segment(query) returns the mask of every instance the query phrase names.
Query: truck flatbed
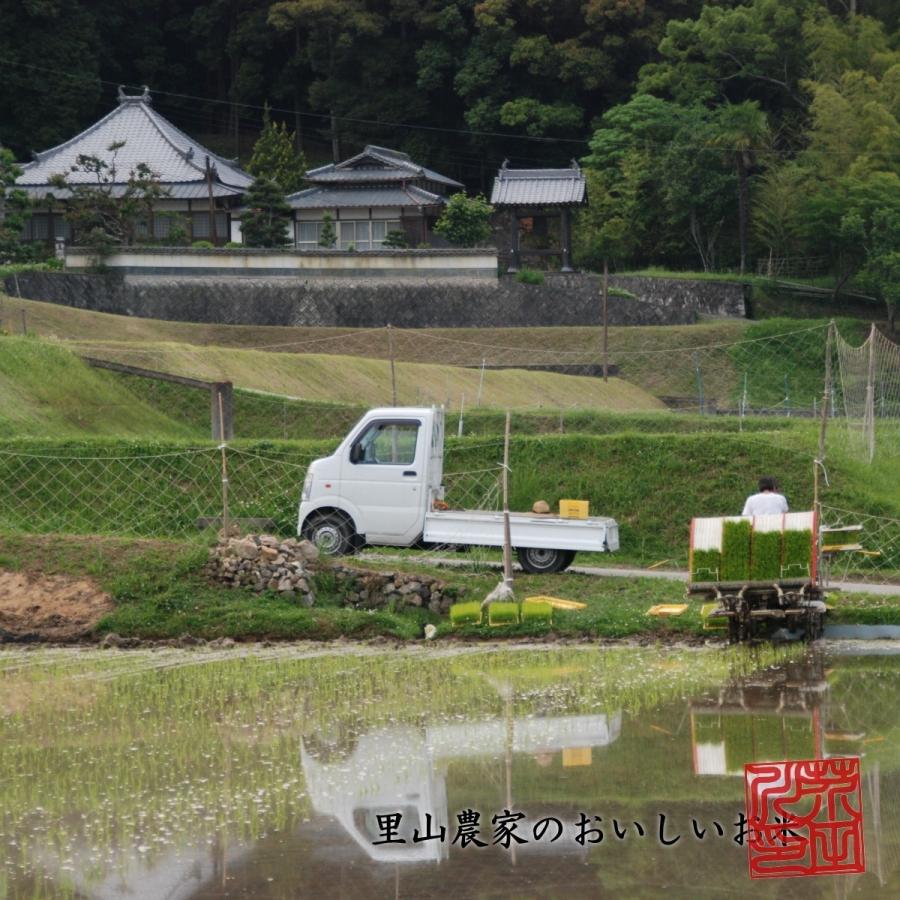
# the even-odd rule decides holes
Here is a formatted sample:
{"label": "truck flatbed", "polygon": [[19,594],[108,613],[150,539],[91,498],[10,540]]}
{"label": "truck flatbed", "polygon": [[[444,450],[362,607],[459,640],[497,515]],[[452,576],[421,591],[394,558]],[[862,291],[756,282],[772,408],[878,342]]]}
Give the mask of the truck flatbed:
{"label": "truck flatbed", "polygon": [[[515,548],[542,548],[563,549],[581,552],[609,552],[619,548],[618,525],[614,519],[606,517],[590,517],[582,520],[543,514],[510,512],[511,543]],[[503,545],[503,513],[483,510],[442,510],[427,513],[423,533],[423,540],[428,543],[441,544],[469,544],[499,547]]]}

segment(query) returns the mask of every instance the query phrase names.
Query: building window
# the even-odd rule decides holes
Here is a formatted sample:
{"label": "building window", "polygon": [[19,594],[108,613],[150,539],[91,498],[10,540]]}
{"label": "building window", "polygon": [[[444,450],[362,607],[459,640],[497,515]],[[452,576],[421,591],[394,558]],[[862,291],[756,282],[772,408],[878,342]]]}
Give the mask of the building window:
{"label": "building window", "polygon": [[[22,240],[38,240],[47,241],[51,239],[50,228],[50,215],[46,213],[38,213],[32,215],[24,224],[22,234]],[[53,237],[71,241],[72,235],[71,226],[62,213],[56,213],[52,216],[53,222]]]}
{"label": "building window", "polygon": [[309,250],[314,250],[318,248],[323,226],[323,222],[308,222],[302,221],[297,223],[296,236],[296,245],[298,249]]}
{"label": "building window", "polygon": [[339,234],[339,248],[346,250],[352,244],[358,250],[380,249],[388,232],[394,230],[401,230],[401,223],[397,220],[342,220],[338,223],[340,227]]}
{"label": "building window", "polygon": [[[193,240],[204,239],[211,239],[210,226],[210,218],[209,213],[193,213],[191,218],[192,236]],[[229,236],[228,231],[227,218],[225,212],[216,212],[216,236],[218,240],[227,240]]]}

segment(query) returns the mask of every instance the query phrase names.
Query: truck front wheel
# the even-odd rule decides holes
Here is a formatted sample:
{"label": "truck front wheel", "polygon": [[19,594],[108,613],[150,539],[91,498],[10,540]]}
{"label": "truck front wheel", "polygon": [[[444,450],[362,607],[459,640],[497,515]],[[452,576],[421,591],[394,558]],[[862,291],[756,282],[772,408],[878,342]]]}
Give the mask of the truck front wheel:
{"label": "truck front wheel", "polygon": [[324,556],[340,556],[347,555],[353,552],[353,529],[345,517],[336,513],[327,513],[309,517],[303,529],[303,537],[313,543]]}
{"label": "truck front wheel", "polygon": [[517,555],[519,562],[525,571],[534,574],[548,574],[562,571],[570,565],[575,556],[574,551],[533,548],[518,548]]}

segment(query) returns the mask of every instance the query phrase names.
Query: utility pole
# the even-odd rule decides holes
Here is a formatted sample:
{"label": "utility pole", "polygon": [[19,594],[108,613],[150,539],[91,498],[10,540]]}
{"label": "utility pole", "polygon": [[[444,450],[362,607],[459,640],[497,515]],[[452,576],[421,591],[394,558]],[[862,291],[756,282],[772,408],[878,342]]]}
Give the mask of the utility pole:
{"label": "utility pole", "polygon": [[217,239],[216,216],[215,202],[213,190],[213,169],[208,154],[205,159],[205,170],[208,193],[210,226],[210,240],[215,246],[218,242]]}
{"label": "utility pole", "polygon": [[821,549],[821,505],[819,495],[819,470],[824,467],[826,430],[828,417],[828,409],[832,388],[832,343],[835,326],[833,319],[829,325],[827,335],[825,357],[825,373],[817,453],[813,463],[814,475],[814,509],[816,516],[816,521],[819,527],[815,536],[817,542],[816,546]]}
{"label": "utility pole", "polygon": [[602,340],[603,364],[603,376],[604,382],[608,382],[608,260],[604,256],[604,262],[602,288],[602,315],[603,335]]}

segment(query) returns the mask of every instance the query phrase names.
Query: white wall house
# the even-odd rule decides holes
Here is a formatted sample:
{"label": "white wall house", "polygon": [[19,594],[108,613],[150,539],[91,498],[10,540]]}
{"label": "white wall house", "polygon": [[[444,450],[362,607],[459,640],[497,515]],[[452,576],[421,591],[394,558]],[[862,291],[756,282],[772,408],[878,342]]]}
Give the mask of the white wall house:
{"label": "white wall house", "polygon": [[362,250],[379,249],[389,231],[403,231],[411,248],[426,243],[444,243],[433,235],[433,226],[447,201],[447,194],[463,189],[462,184],[412,161],[408,154],[369,144],[362,152],[347,160],[310,170],[305,174],[310,187],[288,196],[288,202],[294,210],[294,239],[297,249],[316,250],[319,246],[325,214],[331,215],[337,237],[336,248]]}

